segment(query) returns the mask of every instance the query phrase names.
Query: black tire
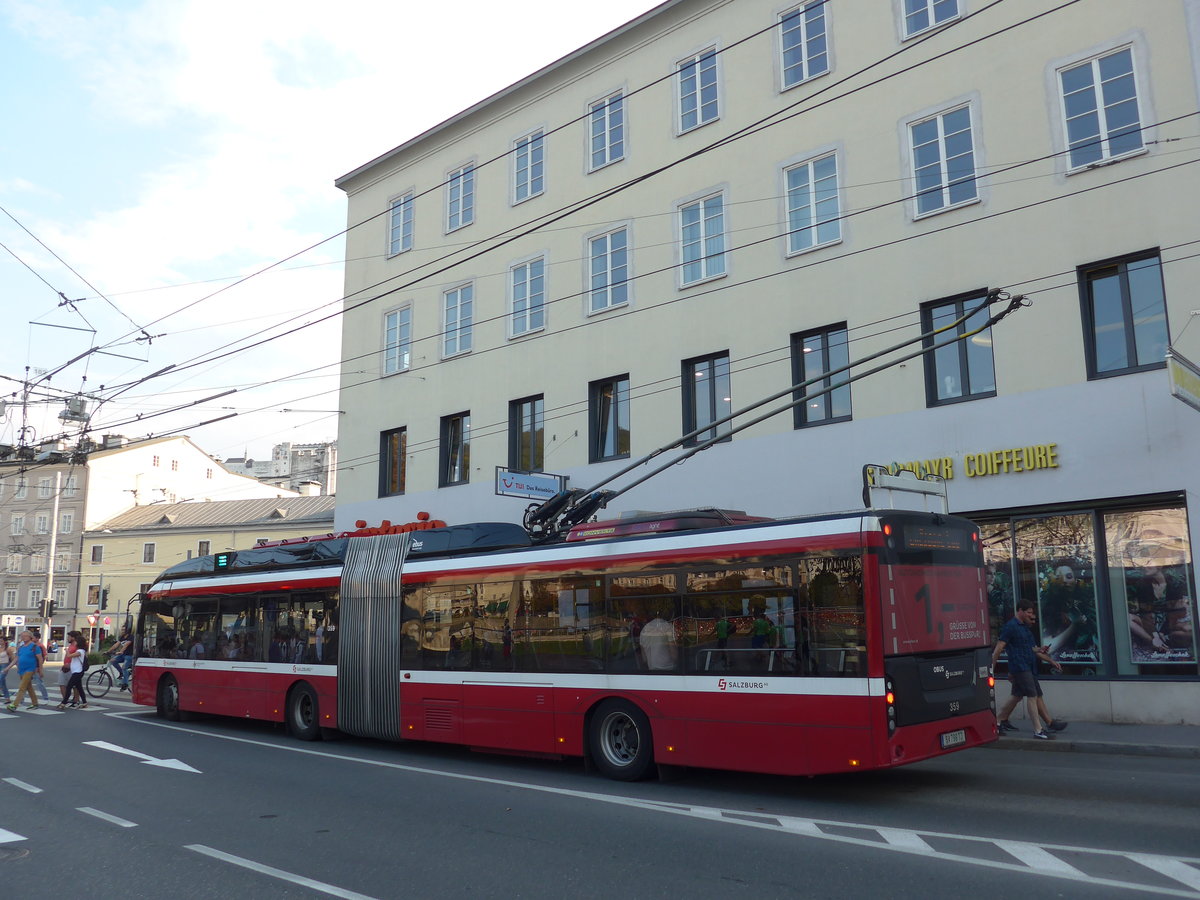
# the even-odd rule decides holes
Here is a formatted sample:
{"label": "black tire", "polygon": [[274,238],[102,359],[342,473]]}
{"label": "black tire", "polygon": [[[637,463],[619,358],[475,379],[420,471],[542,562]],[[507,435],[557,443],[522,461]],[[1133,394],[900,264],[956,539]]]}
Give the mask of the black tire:
{"label": "black tire", "polygon": [[608,778],[620,781],[635,781],[646,778],[654,764],[653,742],[649,719],[641,710],[627,701],[611,699],[600,704],[591,717],[588,728],[588,748],[591,760],[600,772]]}
{"label": "black tire", "polygon": [[106,668],[99,668],[89,673],[84,680],[86,691],[88,695],[95,699],[102,699],[107,695],[113,686],[112,674]]}
{"label": "black tire", "polygon": [[285,714],[288,730],[291,735],[301,740],[311,741],[321,738],[321,729],[319,723],[319,703],[316,693],[311,686],[305,683],[300,683],[294,687],[288,695]]}
{"label": "black tire", "polygon": [[165,675],[159,682],[156,694],[156,709],[157,715],[170,721],[182,721],[182,716],[179,707],[179,691],[177,682],[172,675]]}

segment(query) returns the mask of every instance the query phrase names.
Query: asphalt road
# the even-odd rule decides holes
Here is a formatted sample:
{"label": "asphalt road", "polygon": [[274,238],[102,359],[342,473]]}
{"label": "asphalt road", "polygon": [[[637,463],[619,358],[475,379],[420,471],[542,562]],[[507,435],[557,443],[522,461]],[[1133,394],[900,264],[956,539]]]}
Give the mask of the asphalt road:
{"label": "asphalt road", "polygon": [[103,894],[127,898],[346,897],[394,898],[523,897],[536,898],[823,897],[1066,897],[1200,896],[1200,761],[979,749],[892,771],[802,780],[690,770],[670,780],[627,785],[606,781],[574,761],[556,762],[480,754],[460,748],[357,740],[299,743],[270,725],[205,718],[173,725],[126,704],[84,711],[0,714],[0,855],[5,883],[24,898]]}

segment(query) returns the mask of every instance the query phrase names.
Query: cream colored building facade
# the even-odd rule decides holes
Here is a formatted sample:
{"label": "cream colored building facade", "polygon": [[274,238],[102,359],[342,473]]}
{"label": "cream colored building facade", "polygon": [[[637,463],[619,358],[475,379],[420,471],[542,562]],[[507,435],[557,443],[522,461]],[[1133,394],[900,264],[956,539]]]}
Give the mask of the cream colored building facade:
{"label": "cream colored building facade", "polygon": [[528,501],[498,492],[497,467],[539,470],[591,488],[641,456],[725,414],[972,313],[992,288],[1026,296],[1029,304],[978,335],[982,312],[942,334],[965,339],[900,361],[898,351],[850,371],[895,364],[846,386],[838,375],[816,385],[833,389],[737,434],[617,498],[608,512],[717,505],[772,516],[858,507],[863,463],[897,463],[947,476],[952,507],[983,524],[993,567],[997,626],[1019,598],[1033,599],[1066,673],[1052,693],[1067,716],[1200,723],[1194,576],[1199,412],[1170,395],[1166,349],[1200,360],[1200,326],[1193,326],[1200,228],[1191,198],[1200,193],[1200,1],[1121,1],[1053,7],[1031,0],[902,0],[850,3],[676,0],[663,5],[338,179],[349,200],[340,444],[342,467],[336,527],[412,519],[420,509],[446,521],[519,520]]}

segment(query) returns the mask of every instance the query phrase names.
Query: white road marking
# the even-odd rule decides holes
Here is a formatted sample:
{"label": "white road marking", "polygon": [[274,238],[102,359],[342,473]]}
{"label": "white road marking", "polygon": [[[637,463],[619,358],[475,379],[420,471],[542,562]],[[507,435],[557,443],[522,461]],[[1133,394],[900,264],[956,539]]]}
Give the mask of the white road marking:
{"label": "white road marking", "polygon": [[889,845],[899,848],[907,849],[922,854],[930,854],[934,852],[921,836],[914,832],[901,829],[877,827],[875,830],[880,834]]}
{"label": "white road marking", "polygon": [[138,758],[145,764],[200,774],[198,770],[176,759],[159,759],[146,754],[103,741],[88,741],[83,744]]}
{"label": "white road marking", "polygon": [[[688,806],[619,795],[547,786],[351,756],[297,746],[216,733],[162,722],[148,715],[132,719],[143,724],[231,742],[398,771],[575,798],[719,822],[723,824],[786,832],[806,837],[890,852],[899,852],[935,860],[965,863],[1017,873],[1070,880],[1095,885],[1137,889],[1143,892],[1200,900],[1200,889],[1193,882],[1200,858],[1164,856],[1058,844],[1009,841],[977,836],[936,832],[922,829],[891,829],[864,823],[800,818],[755,811]],[[1058,866],[1037,868],[967,854],[937,851],[927,843],[929,837],[989,847],[1003,846],[1019,859],[1036,857],[1044,862],[1039,852],[1055,860],[1048,851],[1060,851],[1130,859],[1186,886],[1190,889],[1146,885],[1141,881],[1094,877],[1057,859]],[[871,838],[826,832],[825,828],[848,828],[877,833],[886,843]],[[892,833],[890,841],[884,831]]]}
{"label": "white road marking", "polygon": [[343,889],[336,886],[321,882],[207,847],[203,845],[184,845],[186,849],[266,875],[346,900],[376,900],[366,895]]}
{"label": "white road marking", "polygon": [[81,807],[76,810],[86,814],[125,828],[136,827],[137,823],[95,809],[90,807]]}
{"label": "white road marking", "polygon": [[1083,875],[1081,871],[1048,852],[1041,847],[1027,842],[1017,842],[1002,840],[994,840],[994,844],[1012,855],[1023,864],[1030,868],[1050,874]]}
{"label": "white road marking", "polygon": [[1149,854],[1129,853],[1128,858],[1160,874],[1186,884],[1200,892],[1200,870],[1180,860],[1164,858]]}
{"label": "white road marking", "polygon": [[16,787],[34,794],[41,793],[43,789],[34,786],[15,778],[9,777],[3,779],[3,781]]}

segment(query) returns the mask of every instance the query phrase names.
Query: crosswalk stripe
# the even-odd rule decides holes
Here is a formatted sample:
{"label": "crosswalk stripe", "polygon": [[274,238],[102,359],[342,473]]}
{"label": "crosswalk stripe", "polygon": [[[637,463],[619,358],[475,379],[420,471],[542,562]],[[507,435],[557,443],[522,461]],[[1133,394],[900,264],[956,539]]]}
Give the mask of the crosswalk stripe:
{"label": "crosswalk stripe", "polygon": [[0,829],[0,843],[6,843],[18,841],[27,839],[23,836],[4,829]]}
{"label": "crosswalk stripe", "polygon": [[1178,860],[1150,854],[1128,853],[1126,857],[1144,866],[1153,871],[1182,883],[1195,890],[1200,890],[1200,870]]}
{"label": "crosswalk stripe", "polygon": [[1030,868],[1038,871],[1075,876],[1085,876],[1082,871],[1050,853],[1039,846],[1023,842],[995,840],[994,844],[1012,855]]}
{"label": "crosswalk stripe", "polygon": [[896,847],[924,853],[933,852],[931,847],[921,836],[914,832],[900,829],[878,827],[874,829],[882,836],[889,845]]}

